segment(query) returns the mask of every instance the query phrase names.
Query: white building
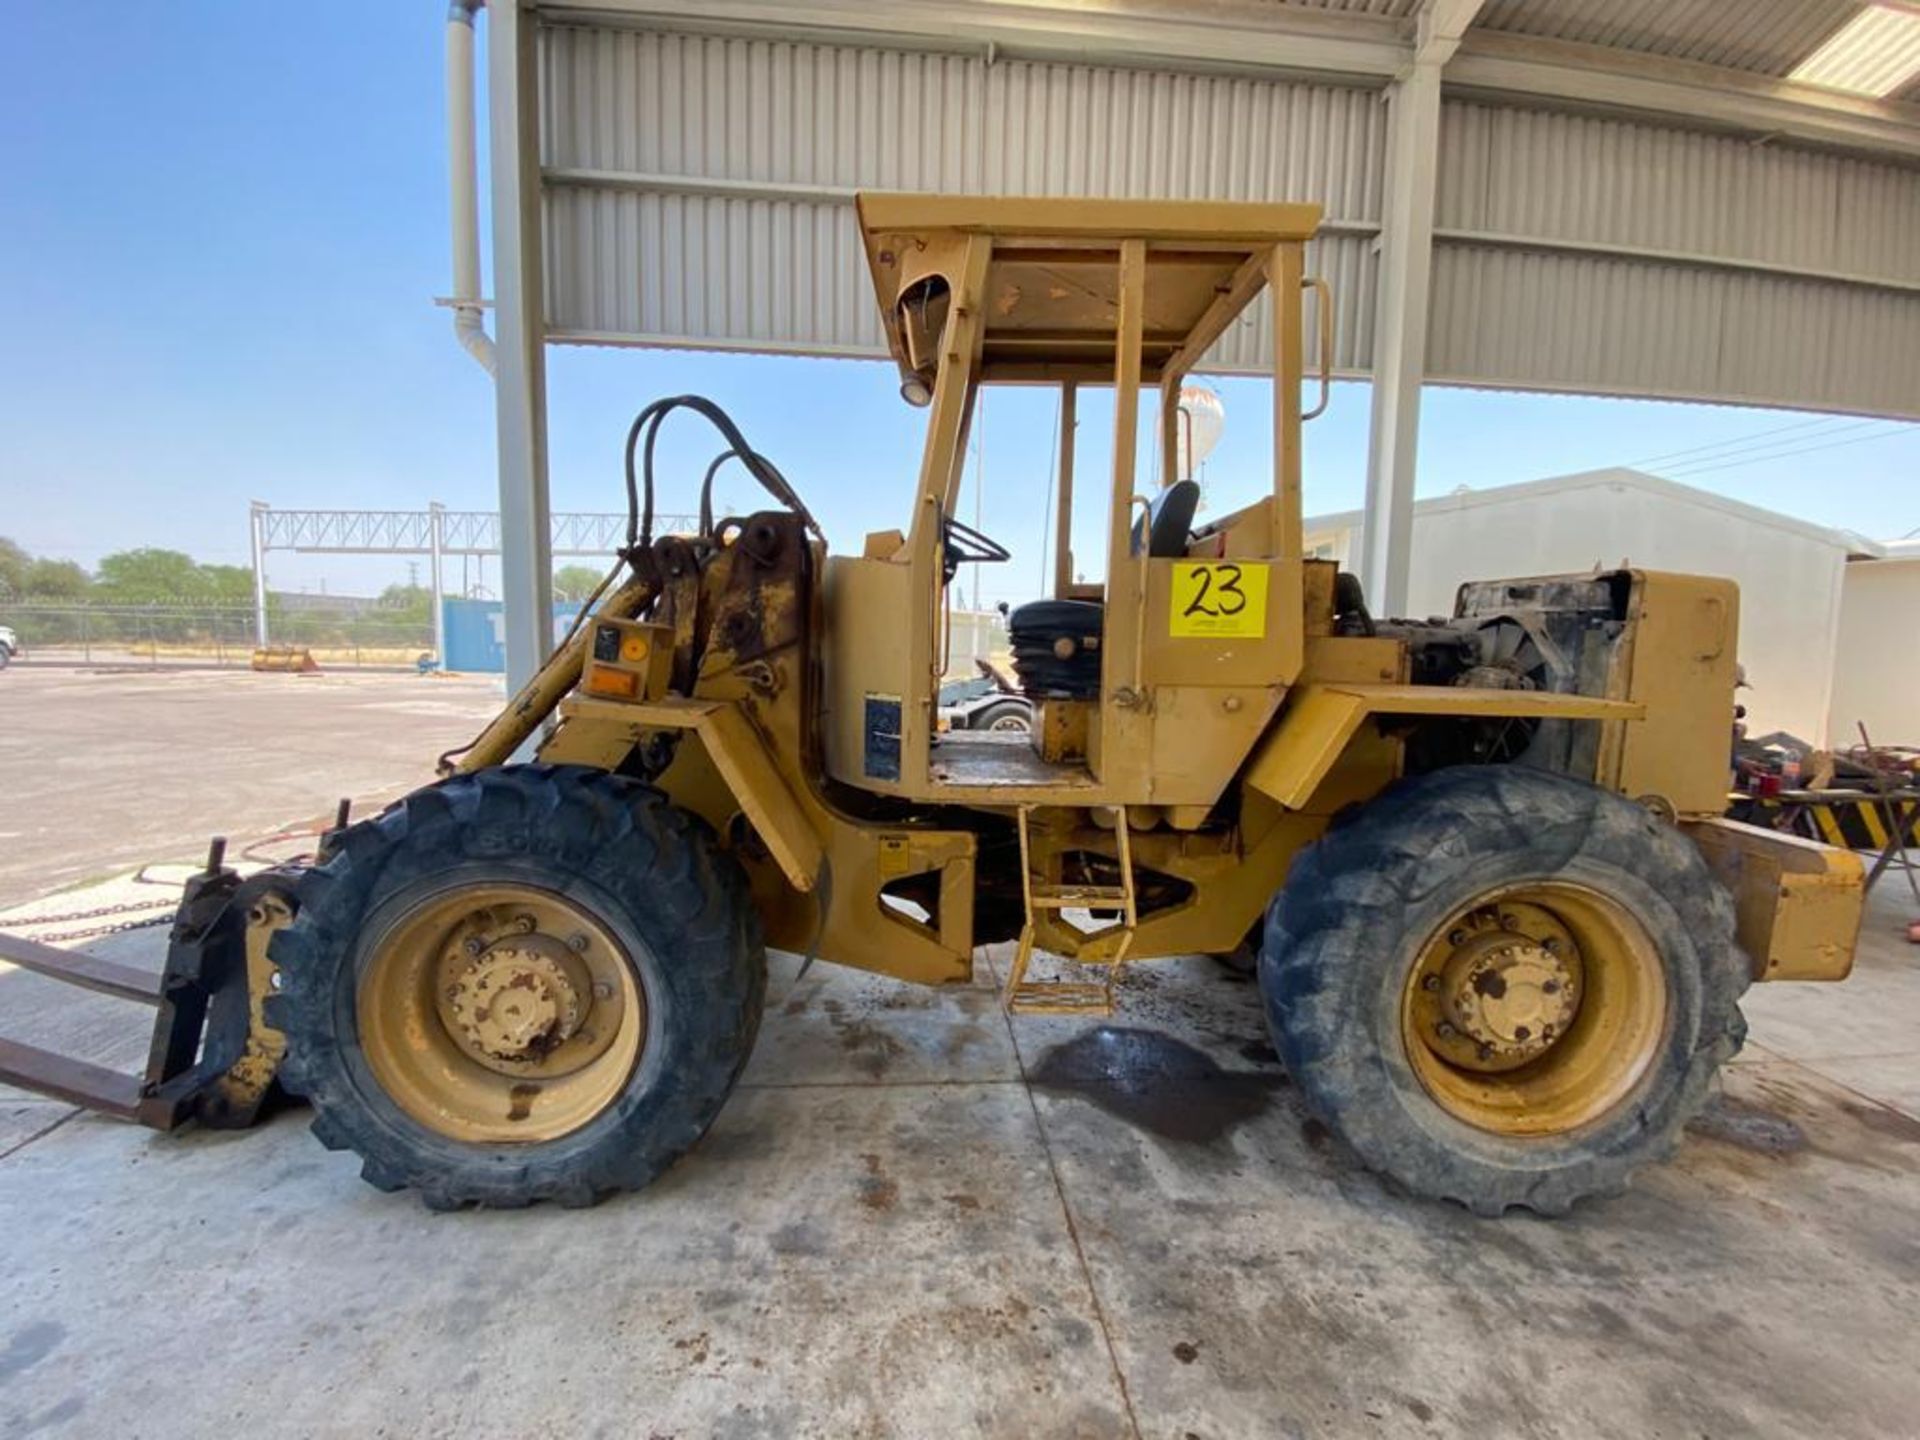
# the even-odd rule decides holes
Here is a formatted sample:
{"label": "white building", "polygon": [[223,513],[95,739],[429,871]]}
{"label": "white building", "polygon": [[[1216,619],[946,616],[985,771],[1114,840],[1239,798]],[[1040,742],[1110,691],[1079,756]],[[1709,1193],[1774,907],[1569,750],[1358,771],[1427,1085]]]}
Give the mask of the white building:
{"label": "white building", "polygon": [[1920,606],[1920,539],[1886,541],[1879,556],[1857,556],[1847,565],[1830,718],[1830,740],[1836,747],[1857,743],[1862,723],[1876,744],[1920,746]]}
{"label": "white building", "polygon": [[[1920,548],[1904,563],[1881,569],[1887,547],[1846,531],[1830,529],[1630,469],[1615,468],[1417,501],[1415,508],[1408,609],[1414,617],[1450,614],[1456,587],[1467,579],[1577,572],[1622,566],[1732,577],[1741,589],[1740,651],[1753,691],[1744,695],[1755,731],[1785,730],[1816,743],[1852,744],[1855,718],[1863,718],[1884,743],[1920,743],[1920,679],[1894,659],[1920,613]],[[1346,563],[1357,553],[1359,511],[1307,519],[1307,543],[1314,553]],[[1885,614],[1879,595],[1903,597]]]}

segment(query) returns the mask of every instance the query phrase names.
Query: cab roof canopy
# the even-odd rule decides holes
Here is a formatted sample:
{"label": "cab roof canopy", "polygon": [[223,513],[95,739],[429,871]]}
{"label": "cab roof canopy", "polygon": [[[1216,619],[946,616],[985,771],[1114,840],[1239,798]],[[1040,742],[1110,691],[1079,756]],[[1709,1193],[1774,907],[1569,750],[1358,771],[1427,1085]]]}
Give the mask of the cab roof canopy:
{"label": "cab roof canopy", "polygon": [[1262,288],[1274,246],[1310,239],[1322,218],[1319,205],[1201,201],[975,197],[863,192],[855,200],[864,244],[891,352],[904,376],[931,382],[932,358],[912,323],[915,306],[959,300],[969,239],[985,236],[991,243],[982,290],[984,330],[978,377],[981,381],[1111,381],[1115,372],[1122,242],[1145,242],[1141,380],[1156,384],[1165,372],[1185,373]]}

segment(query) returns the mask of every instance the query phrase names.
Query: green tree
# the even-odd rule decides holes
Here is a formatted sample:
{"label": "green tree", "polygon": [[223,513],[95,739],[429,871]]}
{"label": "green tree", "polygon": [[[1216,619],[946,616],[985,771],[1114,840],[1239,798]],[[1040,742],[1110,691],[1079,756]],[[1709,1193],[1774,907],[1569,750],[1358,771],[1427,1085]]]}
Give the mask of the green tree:
{"label": "green tree", "polygon": [[26,575],[32,564],[32,557],[19,545],[7,537],[0,537],[0,595],[15,596],[24,593]]}
{"label": "green tree", "polygon": [[249,567],[226,565],[201,565],[197,567],[208,598],[223,604],[252,604],[254,585],[253,573]]}
{"label": "green tree", "polygon": [[104,597],[120,603],[135,604],[175,600],[213,598],[201,569],[186,553],[154,548],[141,548],[108,555],[100,563],[97,584]]}
{"label": "green tree", "polygon": [[570,602],[583,602],[599,584],[603,577],[603,572],[591,566],[580,564],[571,564],[560,567],[553,574],[553,590],[555,599]]}
{"label": "green tree", "polygon": [[81,599],[87,595],[92,583],[85,569],[73,561],[34,558],[27,568],[21,590],[22,595],[34,598],[65,599]]}

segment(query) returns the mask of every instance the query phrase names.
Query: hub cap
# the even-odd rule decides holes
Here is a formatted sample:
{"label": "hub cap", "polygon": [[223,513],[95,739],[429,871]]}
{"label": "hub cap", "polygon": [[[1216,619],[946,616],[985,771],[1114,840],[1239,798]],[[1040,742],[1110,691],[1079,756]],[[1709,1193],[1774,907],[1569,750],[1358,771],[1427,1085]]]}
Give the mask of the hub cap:
{"label": "hub cap", "polygon": [[1624,1099],[1651,1066],[1666,1028],[1666,985],[1657,950],[1642,924],[1618,903],[1582,886],[1548,880],[1489,892],[1451,917],[1424,946],[1407,978],[1402,1007],[1403,1039],[1408,1059],[1426,1092],[1451,1115],[1479,1128],[1510,1135],[1556,1135],[1590,1122]]}
{"label": "hub cap", "polygon": [[461,1040],[477,1057],[514,1064],[536,1061],[560,1046],[579,1029],[582,1006],[579,990],[553,959],[530,946],[507,942],[497,945],[469,965],[452,987],[450,1005]]}

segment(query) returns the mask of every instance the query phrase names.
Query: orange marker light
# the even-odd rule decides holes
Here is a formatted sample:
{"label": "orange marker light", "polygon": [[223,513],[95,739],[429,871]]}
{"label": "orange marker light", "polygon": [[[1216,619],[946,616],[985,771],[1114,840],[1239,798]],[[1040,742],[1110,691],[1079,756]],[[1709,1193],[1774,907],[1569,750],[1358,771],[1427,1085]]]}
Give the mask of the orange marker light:
{"label": "orange marker light", "polygon": [[589,693],[613,698],[634,699],[638,696],[641,677],[637,674],[595,665],[589,668],[586,678],[586,688]]}

